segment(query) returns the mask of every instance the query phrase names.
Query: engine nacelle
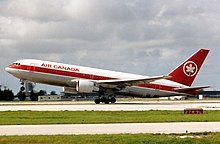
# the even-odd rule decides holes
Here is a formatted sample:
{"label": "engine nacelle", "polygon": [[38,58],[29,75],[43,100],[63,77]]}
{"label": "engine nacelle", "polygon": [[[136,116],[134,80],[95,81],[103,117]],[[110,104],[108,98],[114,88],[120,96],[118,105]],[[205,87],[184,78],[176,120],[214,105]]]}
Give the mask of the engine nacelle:
{"label": "engine nacelle", "polygon": [[76,89],[77,92],[83,93],[87,93],[98,92],[99,90],[99,89],[94,82],[87,80],[77,80]]}
{"label": "engine nacelle", "polygon": [[75,94],[77,94],[76,88],[68,87],[64,87],[63,90],[64,93]]}

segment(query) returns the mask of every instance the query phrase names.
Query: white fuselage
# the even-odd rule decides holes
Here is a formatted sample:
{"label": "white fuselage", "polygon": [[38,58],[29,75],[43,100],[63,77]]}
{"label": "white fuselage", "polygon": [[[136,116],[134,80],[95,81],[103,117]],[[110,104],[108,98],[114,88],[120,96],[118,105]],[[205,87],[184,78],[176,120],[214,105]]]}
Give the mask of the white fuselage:
{"label": "white fuselage", "polygon": [[[96,82],[104,80],[113,80],[118,79],[122,80],[133,79],[143,79],[149,77],[147,76],[139,75],[119,72],[99,69],[92,68],[80,66],[58,63],[46,61],[29,59],[20,60],[8,66],[6,69],[9,73],[18,78],[24,81],[29,81],[33,82],[65,87],[73,87],[72,81],[76,79],[85,79],[91,81]],[[125,95],[129,95],[141,97],[165,96],[180,95],[190,95],[186,93],[181,93],[174,90],[174,88],[185,87],[189,87],[166,79],[162,79],[151,82],[147,84],[140,84],[132,86],[128,86],[118,92]]]}

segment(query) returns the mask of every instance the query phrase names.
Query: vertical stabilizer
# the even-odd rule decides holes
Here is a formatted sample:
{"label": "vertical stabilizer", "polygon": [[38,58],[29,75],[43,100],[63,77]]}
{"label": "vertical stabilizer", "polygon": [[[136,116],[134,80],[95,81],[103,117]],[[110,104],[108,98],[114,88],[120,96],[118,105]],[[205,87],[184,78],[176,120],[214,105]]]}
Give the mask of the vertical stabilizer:
{"label": "vertical stabilizer", "polygon": [[198,51],[184,62],[171,72],[168,75],[172,77],[168,79],[170,80],[179,83],[183,84],[184,85],[191,86],[201,67],[205,59],[209,52],[209,50],[205,49],[201,49]]}

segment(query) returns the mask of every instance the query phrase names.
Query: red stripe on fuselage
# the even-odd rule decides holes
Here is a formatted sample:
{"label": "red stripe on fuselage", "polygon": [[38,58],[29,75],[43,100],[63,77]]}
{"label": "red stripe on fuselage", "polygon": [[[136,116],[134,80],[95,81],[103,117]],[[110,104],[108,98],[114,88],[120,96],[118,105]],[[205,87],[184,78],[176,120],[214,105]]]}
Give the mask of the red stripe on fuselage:
{"label": "red stripe on fuselage", "polygon": [[[68,71],[52,69],[39,67],[26,65],[18,65],[20,66],[14,65],[9,65],[8,67],[20,70],[24,70],[27,71],[43,73],[48,74],[64,76],[68,77],[79,78],[87,79],[92,80],[114,80],[119,78],[114,78],[110,77],[95,75],[91,74],[87,74],[78,72]],[[157,90],[161,90],[166,91],[179,93],[179,91],[173,89],[176,87],[174,87],[168,86],[156,84],[151,83],[147,83],[147,84],[144,83],[137,86],[145,88],[151,88]],[[198,91],[194,90],[190,91],[189,91],[185,94],[191,94],[193,95],[198,94]]]}
{"label": "red stripe on fuselage", "polygon": [[[173,90],[177,87],[173,87],[164,85],[157,84],[147,83],[143,83],[145,84],[140,84],[137,86],[143,87],[150,88],[158,90],[168,91],[172,92],[181,93],[177,90]],[[198,91],[196,90],[192,90],[190,91],[186,91],[188,92],[184,94],[194,95],[197,95],[198,93]]]}
{"label": "red stripe on fuselage", "polygon": [[88,74],[76,72],[60,70],[45,68],[33,66],[23,65],[15,66],[11,65],[8,67],[20,70],[24,70],[27,71],[43,73],[48,74],[64,76],[69,77],[80,78],[92,80],[113,80],[118,78],[116,78],[109,77],[96,75],[90,74]]}

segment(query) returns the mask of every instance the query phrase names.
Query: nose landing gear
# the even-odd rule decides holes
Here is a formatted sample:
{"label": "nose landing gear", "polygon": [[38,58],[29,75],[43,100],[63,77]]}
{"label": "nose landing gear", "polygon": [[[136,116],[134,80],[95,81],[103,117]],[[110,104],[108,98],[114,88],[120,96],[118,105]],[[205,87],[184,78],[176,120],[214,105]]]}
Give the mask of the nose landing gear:
{"label": "nose landing gear", "polygon": [[20,90],[17,95],[17,97],[18,97],[20,101],[25,101],[26,97],[26,93],[24,84],[26,83],[22,82],[19,84],[21,85]]}
{"label": "nose landing gear", "polygon": [[20,90],[22,93],[25,89],[24,84],[24,82],[21,82],[20,85],[21,85]]}
{"label": "nose landing gear", "polygon": [[38,100],[38,96],[35,92],[34,94],[34,90],[35,84],[31,82],[23,81],[21,79],[20,86],[21,84],[20,89],[17,95],[17,97],[18,97],[20,101],[25,101],[26,97],[31,97],[29,98],[33,101],[37,101]]}

